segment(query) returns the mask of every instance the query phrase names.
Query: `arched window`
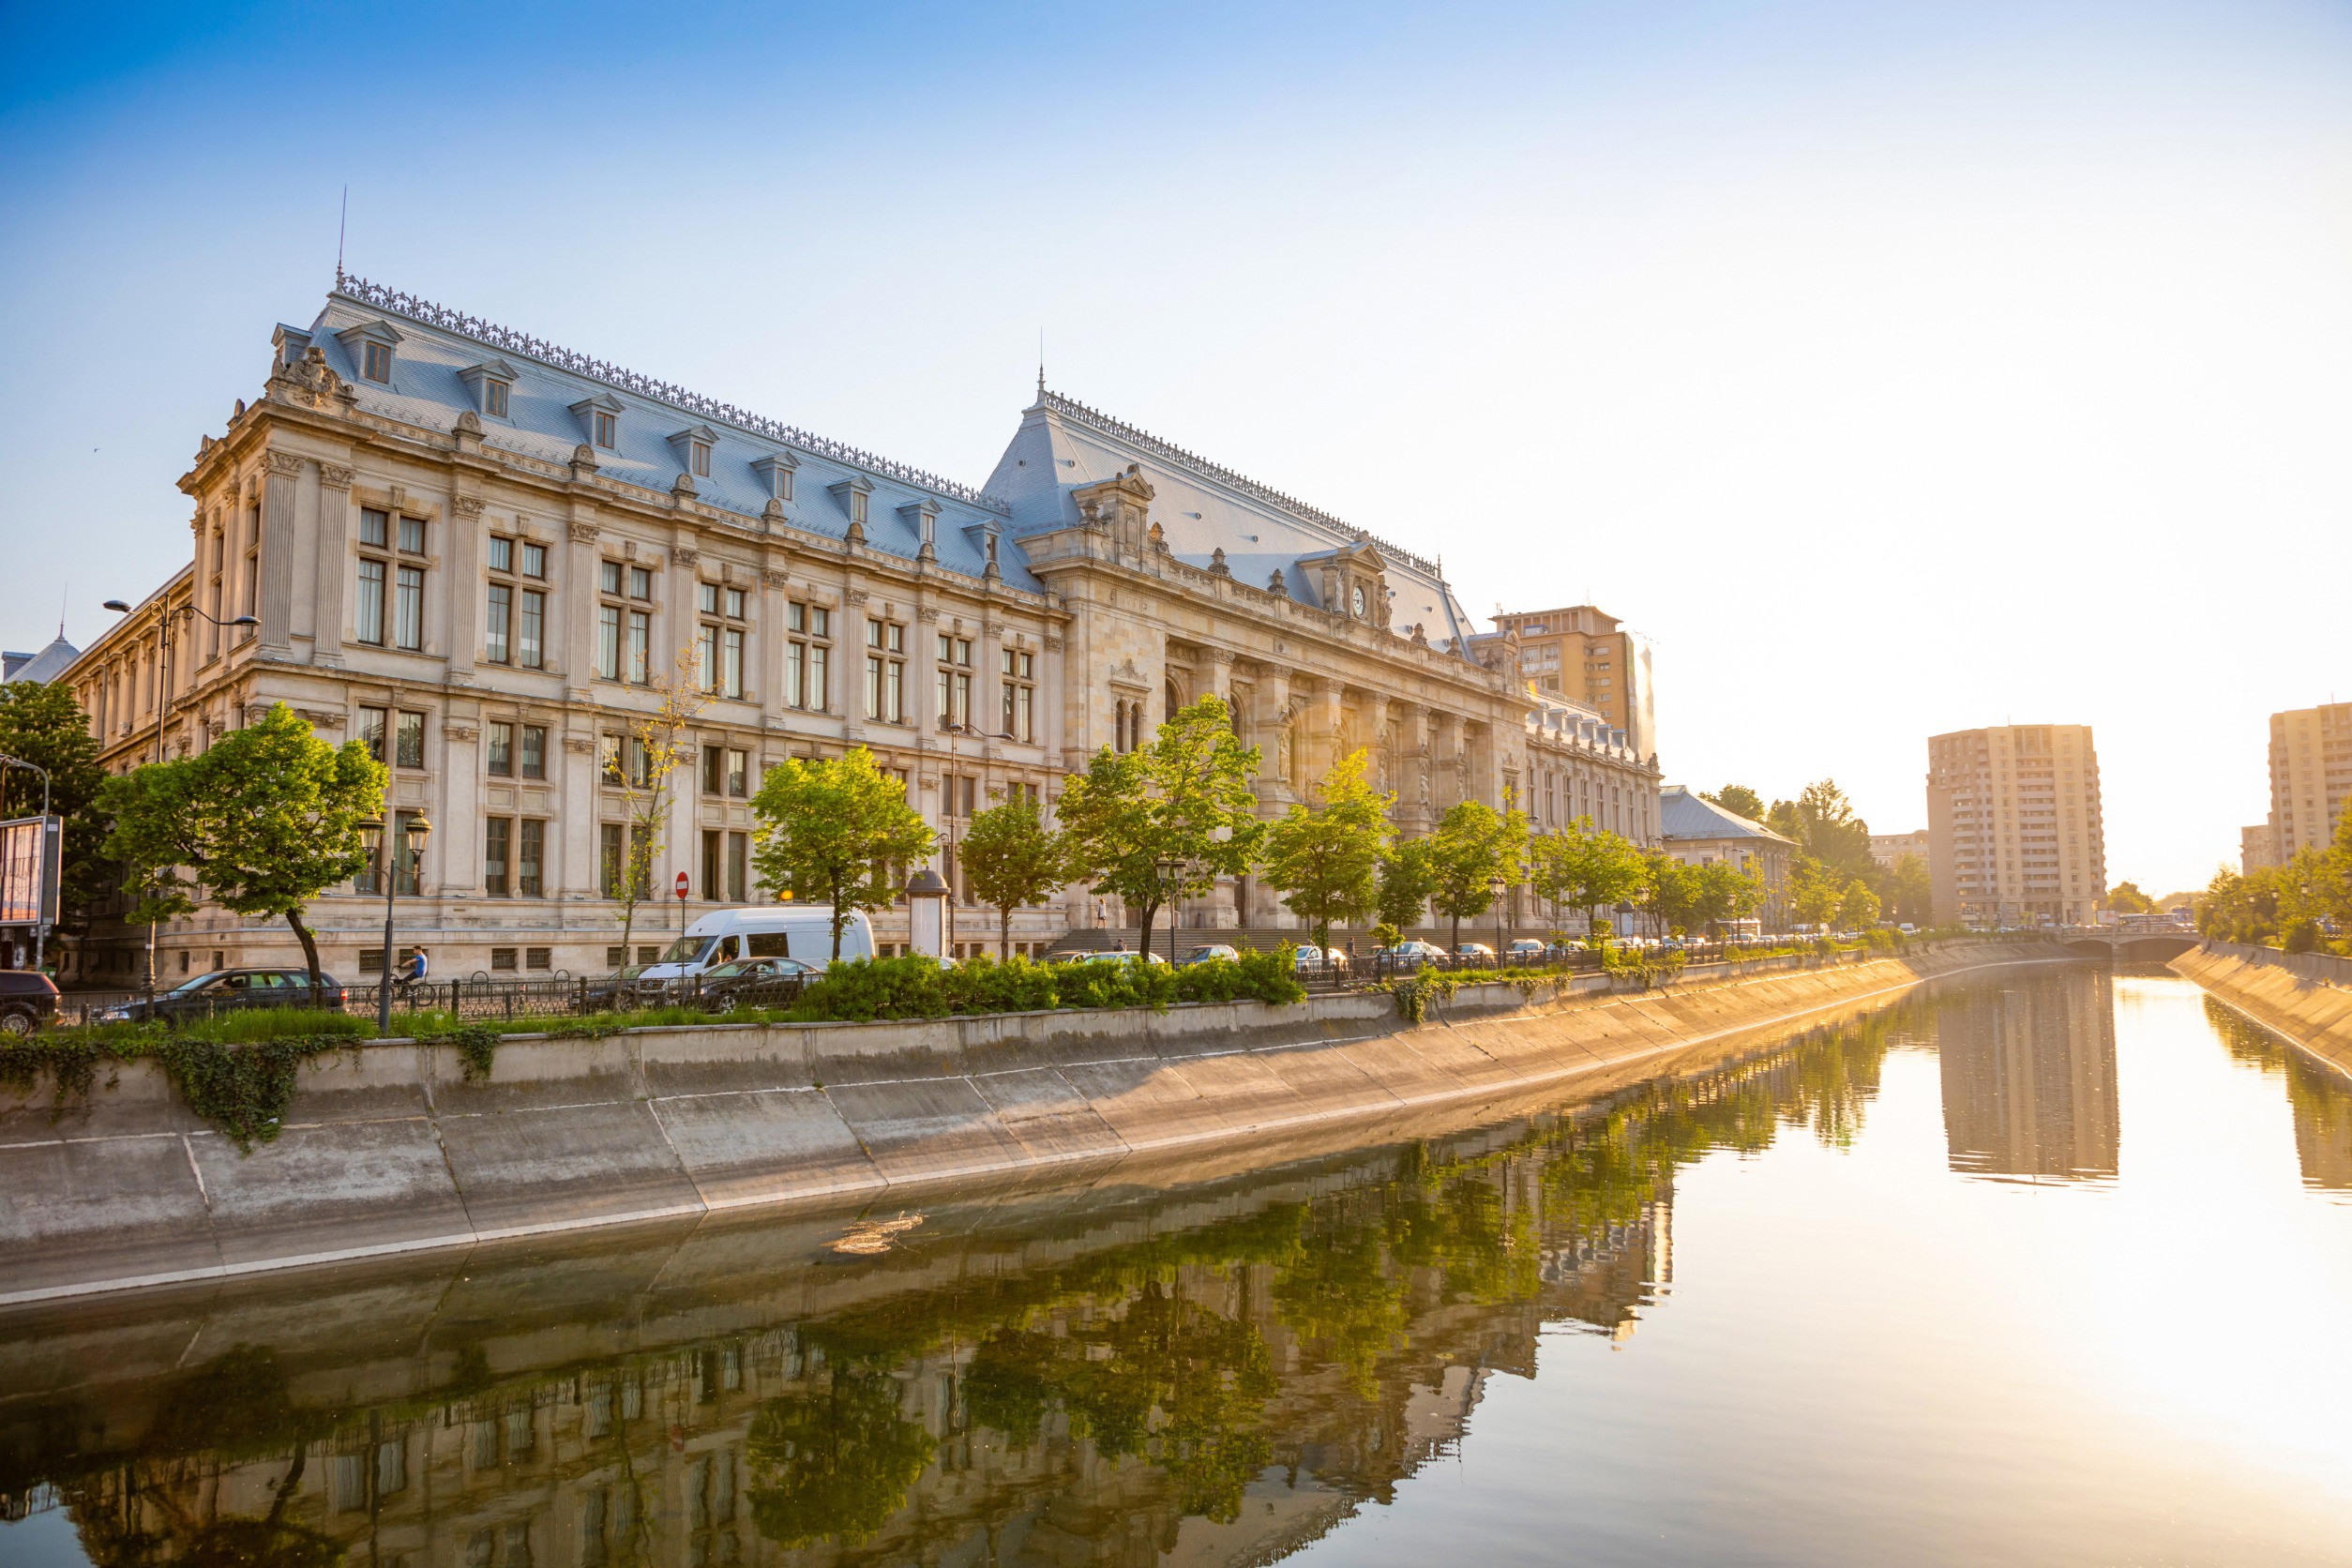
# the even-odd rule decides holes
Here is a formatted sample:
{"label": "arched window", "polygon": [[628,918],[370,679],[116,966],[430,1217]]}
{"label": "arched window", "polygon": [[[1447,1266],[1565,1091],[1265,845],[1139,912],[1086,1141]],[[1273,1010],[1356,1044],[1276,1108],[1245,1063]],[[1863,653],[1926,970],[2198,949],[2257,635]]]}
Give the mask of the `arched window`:
{"label": "arched window", "polygon": [[1166,716],[1168,720],[1172,720],[1184,704],[1175,682],[1171,676],[1165,683]]}

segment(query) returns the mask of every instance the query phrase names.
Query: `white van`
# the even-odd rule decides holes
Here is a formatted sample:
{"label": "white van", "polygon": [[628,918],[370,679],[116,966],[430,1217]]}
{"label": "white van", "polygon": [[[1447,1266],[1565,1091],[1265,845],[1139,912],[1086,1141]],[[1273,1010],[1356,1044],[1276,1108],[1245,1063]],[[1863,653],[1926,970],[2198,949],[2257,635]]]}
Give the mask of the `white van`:
{"label": "white van", "polygon": [[[827,905],[777,904],[716,910],[695,920],[656,963],[646,966],[637,979],[658,980],[689,977],[740,957],[788,957],[822,968],[833,957],[831,926],[834,911]],[[870,923],[865,912],[852,911],[842,925],[839,957],[844,959],[873,957],[875,950]]]}

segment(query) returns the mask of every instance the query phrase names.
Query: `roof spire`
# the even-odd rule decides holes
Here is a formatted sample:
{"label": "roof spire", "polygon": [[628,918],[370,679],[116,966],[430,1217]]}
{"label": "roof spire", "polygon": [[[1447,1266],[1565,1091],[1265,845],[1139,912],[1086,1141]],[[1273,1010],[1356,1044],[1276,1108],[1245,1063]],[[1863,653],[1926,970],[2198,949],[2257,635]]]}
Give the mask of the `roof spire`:
{"label": "roof spire", "polygon": [[1045,355],[1045,329],[1041,324],[1040,335],[1037,388],[1039,399],[1042,400],[1046,393]]}

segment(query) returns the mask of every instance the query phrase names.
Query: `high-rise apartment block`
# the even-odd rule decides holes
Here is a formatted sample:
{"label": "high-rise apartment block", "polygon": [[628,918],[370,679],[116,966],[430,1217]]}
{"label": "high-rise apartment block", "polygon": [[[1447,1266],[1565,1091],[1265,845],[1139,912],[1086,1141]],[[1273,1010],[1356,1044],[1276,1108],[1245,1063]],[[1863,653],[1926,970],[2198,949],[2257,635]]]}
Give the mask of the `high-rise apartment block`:
{"label": "high-rise apartment block", "polygon": [[1495,634],[1472,640],[1474,647],[1516,637],[1518,678],[1541,691],[1555,694],[1601,713],[1614,728],[1622,731],[1634,754],[1645,758],[1654,754],[1656,741],[1650,650],[1645,641],[1623,628],[1621,620],[1589,605],[1545,611],[1498,613]]}
{"label": "high-rise apartment block", "polygon": [[1978,729],[1932,737],[1927,784],[1931,874],[1936,921],[1984,924],[2089,923],[2103,896],[2105,874],[2100,776],[2089,726],[2045,725]]}
{"label": "high-rise apartment block", "polygon": [[2284,864],[2302,849],[2326,847],[2352,792],[2352,703],[2340,703],[2271,715],[2269,751],[2271,797],[2269,864]]}

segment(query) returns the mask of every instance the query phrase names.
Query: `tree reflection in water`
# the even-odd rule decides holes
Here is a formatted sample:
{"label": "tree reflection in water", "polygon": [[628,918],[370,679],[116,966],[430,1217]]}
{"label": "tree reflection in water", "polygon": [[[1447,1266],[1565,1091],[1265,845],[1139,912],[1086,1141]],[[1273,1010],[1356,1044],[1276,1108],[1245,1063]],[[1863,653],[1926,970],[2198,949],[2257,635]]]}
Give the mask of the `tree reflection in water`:
{"label": "tree reflection in water", "polygon": [[[1532,1371],[1535,1336],[1549,1324],[1623,1334],[1668,1277],[1674,1172],[1711,1150],[1762,1151],[1787,1128],[1841,1147],[1856,1137],[1890,1047],[1920,1014],[1907,1006],[1851,1027],[1817,1031],[1763,1057],[1506,1126],[1154,1199],[1139,1227],[1132,1202],[1099,1220],[1083,1209],[1013,1241],[957,1242],[937,1225],[889,1257],[818,1266],[792,1259],[707,1285],[686,1304],[654,1289],[594,1299],[559,1321],[532,1317],[534,1274],[461,1283],[497,1308],[430,1307],[397,1373],[337,1343],[333,1302],[273,1349],[241,1348],[148,1394],[126,1386],[98,1408],[57,1398],[0,1408],[0,1489],[24,1500],[39,1485],[59,1486],[93,1561],[320,1568],[358,1548],[373,1568],[572,1568],[925,1559],[985,1542],[984,1560],[1128,1561],[1140,1538],[1169,1547],[1184,1521],[1235,1531],[1227,1545],[1267,1560],[1374,1499],[1456,1438],[1486,1375]],[[384,1387],[388,1377],[420,1392],[400,1399],[298,1400],[292,1390]],[[596,1338],[643,1349],[581,1357]],[[780,1320],[776,1301],[820,1304]]]}

